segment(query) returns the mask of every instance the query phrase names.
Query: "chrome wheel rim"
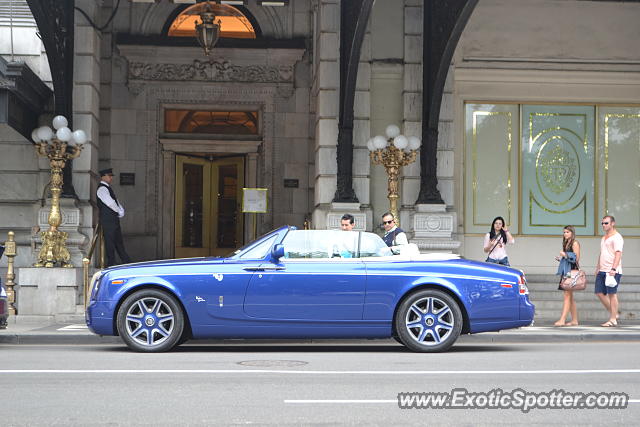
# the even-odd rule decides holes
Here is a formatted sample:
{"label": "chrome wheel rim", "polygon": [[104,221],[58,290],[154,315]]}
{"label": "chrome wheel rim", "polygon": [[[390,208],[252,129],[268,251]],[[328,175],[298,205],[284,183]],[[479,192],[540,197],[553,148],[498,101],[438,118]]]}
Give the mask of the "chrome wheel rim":
{"label": "chrome wheel rim", "polygon": [[446,302],[438,298],[432,297],[426,297],[413,302],[407,311],[405,318],[406,329],[413,340],[422,345],[429,346],[434,346],[446,341],[453,332],[455,322],[453,312]]}
{"label": "chrome wheel rim", "polygon": [[160,299],[152,297],[138,299],[127,311],[125,323],[127,334],[137,343],[144,346],[154,346],[160,344],[168,339],[171,335],[174,329],[175,323],[175,316],[169,305]]}

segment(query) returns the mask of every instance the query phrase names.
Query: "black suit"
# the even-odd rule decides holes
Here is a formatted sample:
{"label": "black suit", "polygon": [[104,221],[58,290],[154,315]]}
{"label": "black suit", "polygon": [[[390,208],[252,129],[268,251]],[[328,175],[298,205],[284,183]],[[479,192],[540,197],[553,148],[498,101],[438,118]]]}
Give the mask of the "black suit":
{"label": "black suit", "polygon": [[[105,243],[106,258],[107,266],[111,266],[116,264],[115,259],[115,252],[117,252],[120,259],[124,264],[131,262],[130,258],[126,252],[124,247],[118,212],[115,211],[108,206],[97,196],[97,203],[99,210],[99,221],[102,226]],[[118,203],[116,196],[111,187],[101,182],[97,188],[105,187],[108,190],[109,194],[114,201]]]}

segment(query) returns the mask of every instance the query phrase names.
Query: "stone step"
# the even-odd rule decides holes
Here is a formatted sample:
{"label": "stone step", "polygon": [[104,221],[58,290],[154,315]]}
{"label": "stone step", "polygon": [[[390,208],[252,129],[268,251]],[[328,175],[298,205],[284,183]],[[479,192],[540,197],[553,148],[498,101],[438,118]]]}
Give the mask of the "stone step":
{"label": "stone step", "polygon": [[[559,280],[559,276],[552,274],[547,274],[543,275],[537,274],[533,274],[531,275],[526,275],[526,279],[528,284],[533,283],[555,283],[557,284]],[[622,283],[624,283],[640,285],[640,276],[631,275],[629,276],[623,274],[622,279]],[[592,271],[585,271],[587,276],[588,283],[594,283],[595,279],[595,276]]]}
{"label": "stone step", "polygon": [[[534,290],[538,289],[542,290],[557,289],[559,282],[558,280],[551,282],[528,282],[527,286],[530,290]],[[630,283],[623,280],[619,286],[619,292],[627,291],[632,292],[640,292],[640,283]],[[587,280],[587,289],[593,289],[596,282]]]}
{"label": "stone step", "polygon": [[[543,309],[553,309],[557,308],[561,310],[563,303],[562,299],[558,300],[544,300],[532,301],[536,308],[536,311]],[[604,309],[604,307],[599,300],[592,300],[588,301],[576,301],[577,309],[590,310],[595,310]],[[619,309],[622,310],[636,312],[640,313],[640,301],[628,302],[630,301],[619,300]]]}
{"label": "stone step", "polygon": [[[578,317],[579,321],[599,321],[603,322],[607,320],[609,314],[602,308],[598,310],[581,310],[579,305],[578,308]],[[536,309],[535,320],[538,323],[542,322],[546,323],[557,320],[561,313],[561,307],[555,310],[547,309],[542,309],[540,310]],[[637,321],[640,317],[640,312],[632,312],[621,310],[620,313],[620,321],[629,320]]]}
{"label": "stone step", "polygon": [[[563,291],[556,290],[532,291],[530,290],[529,298],[533,301],[556,301],[554,300],[562,301],[563,297]],[[574,291],[574,297],[576,301],[599,301],[597,297],[592,290],[586,290],[582,291]],[[640,292],[623,292],[618,292],[619,301],[636,302],[640,301]]]}
{"label": "stone step", "polygon": [[[557,320],[561,313],[563,302],[563,293],[557,289],[559,280],[557,275],[527,275],[527,285],[530,291],[529,298],[536,307],[535,321],[547,323]],[[619,310],[621,319],[634,320],[640,319],[640,276],[624,276],[618,291],[620,306]],[[594,284],[595,276],[587,273],[587,289],[575,292],[579,320],[605,322],[607,314],[598,298],[594,293]]]}

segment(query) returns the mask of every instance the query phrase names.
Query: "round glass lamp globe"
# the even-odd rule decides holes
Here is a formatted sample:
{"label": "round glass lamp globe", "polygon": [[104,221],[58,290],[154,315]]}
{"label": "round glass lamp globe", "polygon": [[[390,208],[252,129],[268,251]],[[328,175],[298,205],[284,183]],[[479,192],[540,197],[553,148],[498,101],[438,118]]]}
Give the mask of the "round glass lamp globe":
{"label": "round glass lamp globe", "polygon": [[77,130],[72,133],[72,137],[74,141],[78,144],[83,144],[87,141],[87,137],[86,133],[82,130]]}
{"label": "round glass lamp globe", "polygon": [[47,126],[43,126],[37,129],[37,134],[38,138],[42,141],[46,141],[50,140],[53,136],[53,130]]}
{"label": "round glass lamp globe", "polygon": [[395,137],[393,142],[395,147],[400,150],[402,150],[406,148],[409,144],[409,140],[403,135],[399,135]]}
{"label": "round glass lamp globe", "polygon": [[375,151],[375,148],[373,144],[373,139],[369,139],[367,142],[367,147],[369,151]]}
{"label": "round glass lamp globe", "polygon": [[373,145],[375,148],[376,149],[384,149],[387,145],[387,140],[382,136],[378,135],[373,138]]}
{"label": "round glass lamp globe", "polygon": [[33,130],[31,134],[31,139],[36,143],[42,142],[38,135],[38,129],[40,128],[37,128]]}
{"label": "round glass lamp globe", "polygon": [[66,142],[70,141],[72,135],[71,130],[67,127],[66,126],[58,129],[56,133],[56,137],[61,141]]}
{"label": "round glass lamp globe", "polygon": [[387,126],[385,132],[388,138],[394,138],[400,134],[400,130],[398,126],[393,124]]}
{"label": "round glass lamp globe", "polygon": [[421,145],[421,139],[415,136],[412,136],[408,138],[409,147],[410,150],[417,150]]}
{"label": "round glass lamp globe", "polygon": [[67,127],[68,126],[68,122],[67,118],[61,115],[59,115],[54,117],[52,121],[53,127],[57,130],[63,127]]}

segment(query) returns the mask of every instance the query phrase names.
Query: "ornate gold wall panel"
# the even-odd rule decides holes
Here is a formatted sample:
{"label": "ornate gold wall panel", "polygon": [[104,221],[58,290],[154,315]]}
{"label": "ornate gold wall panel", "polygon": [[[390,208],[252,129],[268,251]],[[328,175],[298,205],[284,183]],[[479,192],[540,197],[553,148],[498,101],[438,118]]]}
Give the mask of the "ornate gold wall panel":
{"label": "ornate gold wall panel", "polygon": [[523,105],[522,110],[523,131],[521,151],[522,161],[522,232],[526,234],[561,234],[564,225],[575,225],[577,234],[590,235],[594,233],[594,217],[590,213],[594,211],[595,196],[594,175],[595,165],[594,138],[594,106]]}
{"label": "ornate gold wall panel", "polygon": [[518,133],[518,106],[506,104],[497,105],[477,104],[466,104],[466,147],[465,156],[467,167],[465,175],[465,216],[466,230],[473,232],[487,232],[494,216],[503,216],[509,225],[517,227],[516,216],[513,209],[517,204],[517,152],[514,148]]}
{"label": "ornate gold wall panel", "polygon": [[616,219],[616,226],[624,235],[640,235],[640,107],[601,107],[599,111],[600,132],[603,145],[599,158],[601,168],[601,176],[600,180],[603,194],[603,213],[612,214]]}

